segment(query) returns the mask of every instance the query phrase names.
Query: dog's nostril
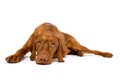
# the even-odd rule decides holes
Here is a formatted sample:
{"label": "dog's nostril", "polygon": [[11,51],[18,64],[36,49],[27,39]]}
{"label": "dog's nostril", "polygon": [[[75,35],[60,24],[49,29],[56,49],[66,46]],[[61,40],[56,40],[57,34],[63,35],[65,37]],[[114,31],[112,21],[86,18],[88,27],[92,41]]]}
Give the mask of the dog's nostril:
{"label": "dog's nostril", "polygon": [[41,58],[40,61],[41,62],[43,63],[47,61],[47,59],[43,58]]}

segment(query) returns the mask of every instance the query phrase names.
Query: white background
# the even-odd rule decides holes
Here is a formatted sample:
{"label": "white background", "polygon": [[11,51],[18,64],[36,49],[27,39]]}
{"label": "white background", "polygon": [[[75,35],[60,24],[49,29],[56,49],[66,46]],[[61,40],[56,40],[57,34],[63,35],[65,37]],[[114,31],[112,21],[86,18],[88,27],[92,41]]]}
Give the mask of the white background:
{"label": "white background", "polygon": [[[0,80],[120,80],[120,28],[119,30],[120,24],[120,4],[119,0],[58,0],[4,0],[0,0]],[[82,45],[86,46],[91,49],[96,49],[102,51],[108,51],[113,53],[114,57],[112,58],[104,58],[100,56],[92,55],[86,55],[83,57],[79,57],[74,55],[68,55],[64,58],[65,62],[63,63],[59,63],[55,61],[50,65],[37,65],[33,60],[33,62],[29,60],[29,55],[27,55],[25,59],[19,63],[15,64],[10,64],[6,63],[5,58],[9,55],[14,54],[26,41],[37,26],[43,23],[44,22],[49,22],[55,24],[61,31],[66,32],[74,36]]]}

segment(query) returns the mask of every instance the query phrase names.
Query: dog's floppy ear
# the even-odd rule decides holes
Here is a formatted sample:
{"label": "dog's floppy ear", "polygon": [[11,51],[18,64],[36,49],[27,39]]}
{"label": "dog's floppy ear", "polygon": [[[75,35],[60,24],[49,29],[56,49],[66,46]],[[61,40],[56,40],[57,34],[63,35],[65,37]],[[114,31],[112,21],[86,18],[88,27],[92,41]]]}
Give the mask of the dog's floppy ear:
{"label": "dog's floppy ear", "polygon": [[31,52],[30,60],[33,61],[36,59],[36,45],[35,47],[36,41],[35,42],[36,38],[38,37],[33,34],[33,38],[31,48],[30,50]]}
{"label": "dog's floppy ear", "polygon": [[62,54],[62,58],[63,57],[68,53],[68,51],[67,47],[65,43],[65,38],[63,34],[61,33],[60,32],[58,36],[57,34],[59,44],[58,48],[56,52],[56,54]]}

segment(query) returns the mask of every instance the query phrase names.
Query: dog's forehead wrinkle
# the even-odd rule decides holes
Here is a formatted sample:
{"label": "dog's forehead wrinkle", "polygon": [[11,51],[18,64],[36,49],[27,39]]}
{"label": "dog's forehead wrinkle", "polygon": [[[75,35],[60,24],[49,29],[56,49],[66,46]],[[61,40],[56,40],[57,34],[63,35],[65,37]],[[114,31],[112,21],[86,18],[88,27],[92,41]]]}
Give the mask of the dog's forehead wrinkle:
{"label": "dog's forehead wrinkle", "polygon": [[49,35],[45,36],[40,37],[44,40],[51,40],[52,39],[51,36],[47,36]]}
{"label": "dog's forehead wrinkle", "polygon": [[46,32],[45,32],[39,36],[41,37],[41,38],[45,40],[52,40],[55,36],[56,35]]}

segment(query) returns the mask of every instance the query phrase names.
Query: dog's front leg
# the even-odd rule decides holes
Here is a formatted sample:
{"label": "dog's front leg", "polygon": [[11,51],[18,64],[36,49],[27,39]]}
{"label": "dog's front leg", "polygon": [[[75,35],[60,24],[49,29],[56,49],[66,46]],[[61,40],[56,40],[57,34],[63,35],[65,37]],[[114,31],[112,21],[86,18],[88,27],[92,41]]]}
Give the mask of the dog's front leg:
{"label": "dog's front leg", "polygon": [[14,54],[7,57],[6,56],[6,61],[9,63],[16,63],[21,61],[22,59],[26,54],[26,53],[30,51],[32,43],[33,38],[33,34],[32,34],[23,47],[20,49]]}

